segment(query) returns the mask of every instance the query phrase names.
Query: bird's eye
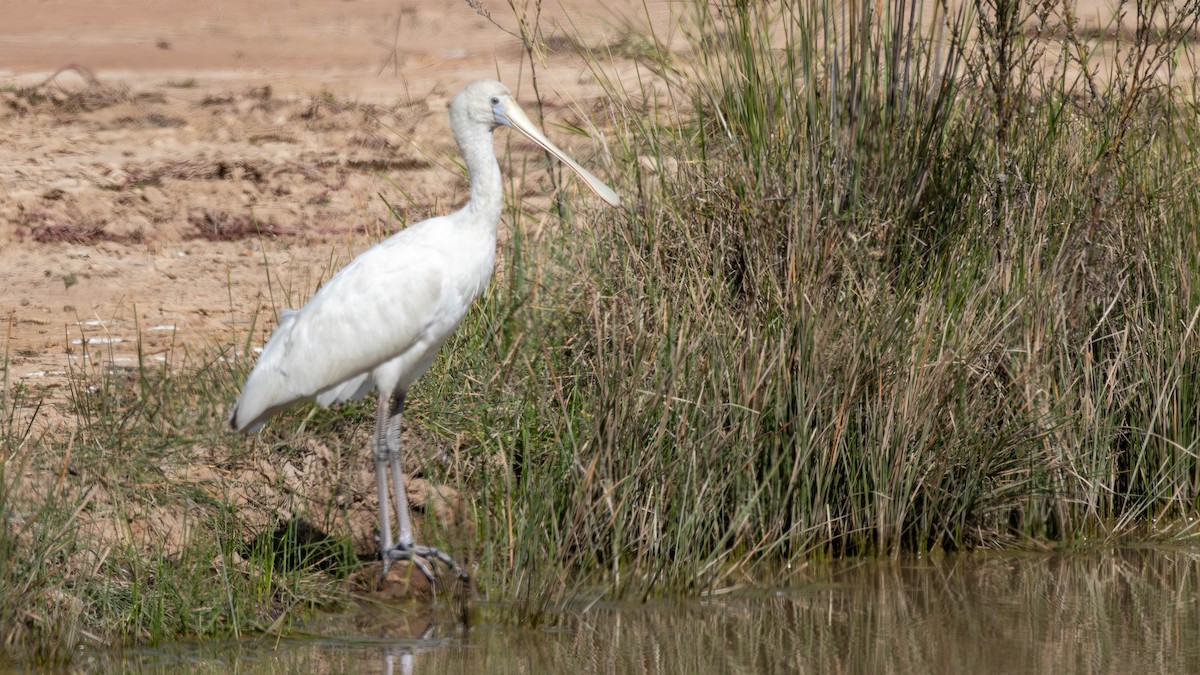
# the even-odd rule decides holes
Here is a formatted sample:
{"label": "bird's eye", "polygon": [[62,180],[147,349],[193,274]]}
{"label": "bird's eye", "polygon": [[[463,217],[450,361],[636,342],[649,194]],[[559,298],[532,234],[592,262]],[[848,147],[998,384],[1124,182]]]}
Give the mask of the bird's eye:
{"label": "bird's eye", "polygon": [[492,96],[491,101],[490,101],[493,106],[498,105],[499,105],[500,101],[499,97]]}

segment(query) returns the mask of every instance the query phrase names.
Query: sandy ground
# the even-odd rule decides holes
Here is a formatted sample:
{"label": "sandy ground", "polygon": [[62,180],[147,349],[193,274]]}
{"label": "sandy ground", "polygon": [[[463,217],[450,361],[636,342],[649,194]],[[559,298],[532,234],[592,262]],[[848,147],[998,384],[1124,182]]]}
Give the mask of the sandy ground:
{"label": "sandy ground", "polygon": [[[118,367],[133,366],[138,342],[150,360],[167,360],[173,349],[241,340],[252,316],[269,328],[276,306],[302,303],[316,285],[361,250],[404,223],[451,210],[465,200],[466,190],[445,116],[449,100],[465,83],[480,77],[501,77],[530,108],[532,93],[520,42],[464,3],[278,0],[250,5],[219,0],[190,3],[125,2],[106,5],[69,0],[44,0],[6,9],[0,31],[0,149],[0,320],[4,321],[10,380],[54,390],[71,367],[101,361]],[[572,48],[549,56],[539,81],[551,135],[584,161],[594,159],[596,144],[552,131],[556,122],[590,127],[585,115],[598,92],[591,73]],[[604,44],[636,8],[593,3],[544,8],[541,23],[554,44],[569,44],[561,25],[572,23],[589,42]],[[525,154],[536,168],[545,165],[529,143],[500,135],[501,152]],[[498,6],[492,18],[505,29],[517,30],[508,6]],[[26,91],[71,64],[33,95]],[[527,189],[535,195],[543,179],[534,176]],[[381,195],[404,215],[393,217]]]}

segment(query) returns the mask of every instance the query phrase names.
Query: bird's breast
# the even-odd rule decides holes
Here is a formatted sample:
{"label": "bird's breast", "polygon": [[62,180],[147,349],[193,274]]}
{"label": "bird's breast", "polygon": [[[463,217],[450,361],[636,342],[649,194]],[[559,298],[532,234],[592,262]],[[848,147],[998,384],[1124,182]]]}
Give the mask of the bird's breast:
{"label": "bird's breast", "polygon": [[468,306],[485,291],[493,276],[496,256],[494,236],[490,241],[474,242],[475,245],[465,247],[452,257],[452,266],[458,271],[453,276],[456,295],[461,303]]}

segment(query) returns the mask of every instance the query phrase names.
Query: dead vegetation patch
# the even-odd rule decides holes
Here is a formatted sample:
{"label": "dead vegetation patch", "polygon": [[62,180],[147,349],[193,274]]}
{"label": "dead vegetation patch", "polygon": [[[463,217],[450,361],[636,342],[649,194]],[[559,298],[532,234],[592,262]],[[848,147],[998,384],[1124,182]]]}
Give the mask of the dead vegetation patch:
{"label": "dead vegetation patch", "polygon": [[279,143],[294,144],[298,142],[297,136],[285,132],[273,131],[259,133],[249,135],[247,139],[250,144],[255,145],[260,145],[270,143]]}
{"label": "dead vegetation patch", "polygon": [[145,235],[143,231],[137,230],[128,234],[117,234],[106,230],[108,222],[100,218],[77,213],[73,214],[63,214],[45,210],[25,211],[17,220],[17,233],[20,238],[46,244],[90,244],[109,242],[129,244],[144,243]]}
{"label": "dead vegetation patch", "polygon": [[349,160],[344,164],[349,168],[356,170],[374,172],[397,171],[411,171],[431,168],[431,164],[425,160],[414,158],[379,157],[375,158]]}
{"label": "dead vegetation patch", "polygon": [[262,236],[291,236],[300,234],[300,230],[281,226],[272,219],[262,219],[251,213],[234,214],[224,211],[207,209],[188,216],[188,221],[192,228],[185,236],[185,240],[228,241],[235,241]]}
{"label": "dead vegetation patch", "polygon": [[125,187],[150,185],[161,186],[165,180],[187,181],[245,179],[255,183],[262,183],[270,171],[265,163],[248,160],[214,160],[202,158],[159,163],[145,167],[131,167],[126,169]]}
{"label": "dead vegetation patch", "polygon": [[162,128],[179,128],[187,125],[186,121],[182,118],[158,113],[149,113],[141,116],[123,116],[115,120],[106,127],[110,129]]}
{"label": "dead vegetation patch", "polygon": [[[166,100],[162,93],[153,91],[133,92],[126,86],[104,84],[86,67],[76,64],[70,64],[60,68],[38,85],[17,88],[4,93],[4,97],[10,111],[18,115],[24,115],[34,111],[47,110],[64,113],[87,113],[126,103],[164,103]],[[82,87],[62,83],[59,78],[66,73],[75,73],[82,81]]]}

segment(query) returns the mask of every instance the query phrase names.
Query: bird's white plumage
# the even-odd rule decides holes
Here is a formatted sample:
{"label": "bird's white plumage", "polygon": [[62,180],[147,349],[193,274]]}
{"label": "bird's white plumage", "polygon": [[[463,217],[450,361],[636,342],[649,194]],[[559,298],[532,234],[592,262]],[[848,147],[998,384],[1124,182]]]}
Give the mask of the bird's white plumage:
{"label": "bird's white plumage", "polygon": [[296,402],[314,398],[322,405],[359,398],[377,386],[381,392],[405,389],[428,368],[440,346],[462,320],[471,303],[486,287],[494,265],[495,229],[474,227],[463,211],[447,217],[423,221],[374,246],[342,269],[300,310],[285,315],[263,351],[240,396],[232,422],[237,429],[254,432],[274,414]]}

